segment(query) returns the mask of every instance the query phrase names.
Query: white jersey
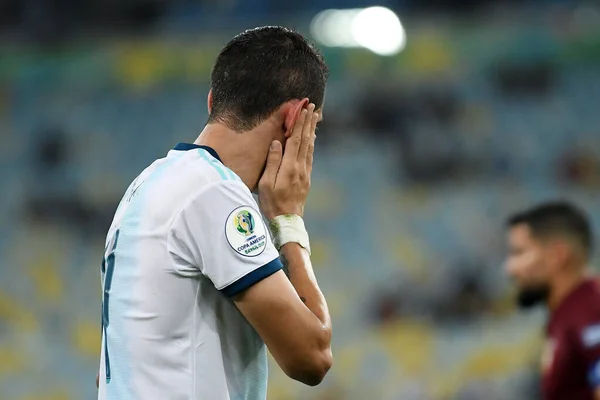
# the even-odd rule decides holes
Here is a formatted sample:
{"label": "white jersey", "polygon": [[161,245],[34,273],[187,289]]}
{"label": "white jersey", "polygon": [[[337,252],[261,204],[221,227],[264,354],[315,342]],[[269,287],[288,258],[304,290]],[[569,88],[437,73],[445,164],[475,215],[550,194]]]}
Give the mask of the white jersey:
{"label": "white jersey", "polygon": [[119,205],[107,237],[102,273],[103,278],[102,343],[98,400],[246,400],[265,399],[267,386],[267,357],[265,344],[232,302],[231,297],[279,270],[282,266],[254,199],[241,179],[222,164],[212,148],[179,143],[166,157],[156,161],[141,173],[129,187]]}

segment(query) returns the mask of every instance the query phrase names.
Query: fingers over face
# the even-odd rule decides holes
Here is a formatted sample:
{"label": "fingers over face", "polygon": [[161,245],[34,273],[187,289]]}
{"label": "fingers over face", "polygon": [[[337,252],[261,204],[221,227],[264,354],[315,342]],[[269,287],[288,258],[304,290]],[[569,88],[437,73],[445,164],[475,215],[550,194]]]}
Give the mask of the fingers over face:
{"label": "fingers over face", "polygon": [[305,161],[308,153],[308,151],[313,133],[312,129],[314,116],[315,105],[311,103],[307,109],[307,113],[302,130],[302,134],[300,148],[298,152],[298,160]]}
{"label": "fingers over face", "polygon": [[311,133],[306,159],[306,169],[309,175],[312,171],[313,158],[314,152],[314,145],[316,137],[316,127],[320,117],[319,113],[314,112],[313,115],[311,127],[310,131]]}
{"label": "fingers over face", "polygon": [[286,118],[286,130],[285,137],[288,138],[292,136],[295,127],[297,123],[303,109],[306,109],[309,103],[309,98],[304,98],[293,106],[290,112]]}
{"label": "fingers over face", "polygon": [[273,141],[269,150],[264,172],[263,173],[259,184],[263,186],[270,187],[274,187],[277,175],[278,170],[281,163],[281,155],[282,147],[280,141]]}
{"label": "fingers over face", "polygon": [[[302,135],[304,124],[308,117],[306,108],[299,109],[299,115],[296,119],[290,137],[287,139],[284,154],[284,159],[287,162],[296,161],[302,140]],[[307,103],[303,100],[297,107],[302,107]]]}

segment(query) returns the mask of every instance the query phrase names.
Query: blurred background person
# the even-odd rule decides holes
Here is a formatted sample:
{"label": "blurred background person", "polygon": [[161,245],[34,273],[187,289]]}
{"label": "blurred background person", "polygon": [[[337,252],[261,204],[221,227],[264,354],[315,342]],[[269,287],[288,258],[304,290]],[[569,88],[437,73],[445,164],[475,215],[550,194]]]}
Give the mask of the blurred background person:
{"label": "blurred background person", "polygon": [[600,282],[598,278],[589,274],[588,264],[592,250],[593,234],[586,216],[581,210],[566,202],[546,203],[514,215],[508,219],[508,253],[506,269],[518,288],[518,304],[525,309],[542,303],[551,311],[546,328],[546,339],[541,362],[543,377],[543,399],[576,399],[587,400],[600,399]]}
{"label": "blurred background person", "polygon": [[[311,237],[312,263],[334,320],[333,352],[337,360],[320,387],[307,390],[271,367],[268,398],[277,400],[362,399],[539,399],[542,309],[516,313],[512,286],[503,271],[504,243],[501,227],[509,213],[549,199],[566,197],[589,212],[590,225],[598,231],[600,182],[600,10],[597,2],[570,0],[382,0],[312,0],[300,3],[262,0],[96,0],[76,1],[4,0],[0,6],[0,398],[11,400],[74,400],[94,398],[100,339],[100,273],[105,235],[123,192],[139,171],[184,137],[195,137],[207,118],[208,75],[218,52],[232,36],[248,28],[265,25],[289,25],[316,42],[330,68],[323,123],[318,131],[311,191],[303,217]],[[588,264],[598,264],[597,252]]]}

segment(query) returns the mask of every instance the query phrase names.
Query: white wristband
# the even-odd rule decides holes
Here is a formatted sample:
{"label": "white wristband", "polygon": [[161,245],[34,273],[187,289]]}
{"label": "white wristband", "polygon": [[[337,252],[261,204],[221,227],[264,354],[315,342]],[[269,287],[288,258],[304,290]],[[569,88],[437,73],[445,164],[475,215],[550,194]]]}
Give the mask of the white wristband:
{"label": "white wristband", "polygon": [[307,250],[309,254],[311,253],[308,233],[307,232],[303,220],[299,215],[291,214],[276,216],[276,217],[269,221],[270,230],[273,237],[273,242],[278,251],[287,243],[293,242],[298,244]]}

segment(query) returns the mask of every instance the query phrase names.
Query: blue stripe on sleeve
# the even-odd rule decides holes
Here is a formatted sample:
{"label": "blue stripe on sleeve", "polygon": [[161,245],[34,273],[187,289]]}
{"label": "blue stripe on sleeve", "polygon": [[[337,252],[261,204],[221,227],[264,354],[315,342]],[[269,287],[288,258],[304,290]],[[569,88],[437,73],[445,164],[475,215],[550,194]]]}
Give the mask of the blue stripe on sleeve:
{"label": "blue stripe on sleeve", "polygon": [[256,269],[224,288],[220,290],[225,296],[231,297],[245,290],[283,268],[283,265],[278,257],[270,262]]}
{"label": "blue stripe on sleeve", "polygon": [[592,388],[599,388],[600,386],[600,360],[597,360],[592,366],[589,370],[588,373],[588,381],[589,383]]}

